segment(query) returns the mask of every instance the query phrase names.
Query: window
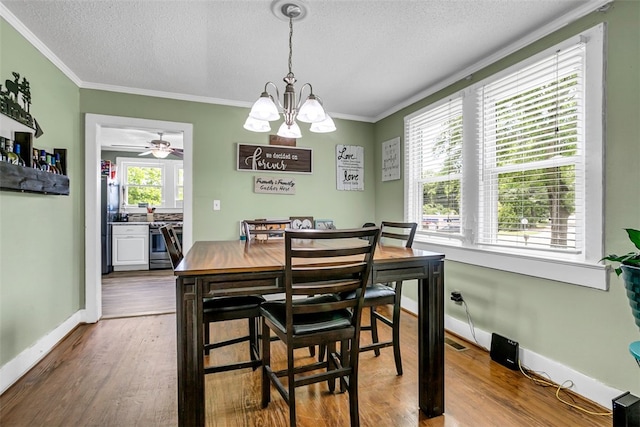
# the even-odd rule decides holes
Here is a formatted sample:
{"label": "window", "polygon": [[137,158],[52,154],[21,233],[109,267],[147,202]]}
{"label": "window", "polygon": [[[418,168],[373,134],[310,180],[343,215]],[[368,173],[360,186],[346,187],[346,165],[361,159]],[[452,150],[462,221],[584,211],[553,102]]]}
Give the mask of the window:
{"label": "window", "polygon": [[410,209],[413,214],[411,219],[419,223],[420,230],[436,235],[443,234],[460,233],[461,188],[463,135],[462,130],[463,119],[462,114],[462,97],[457,97],[433,108],[408,120],[405,140],[409,141],[407,157],[411,159],[407,175],[411,176],[412,190],[408,195]]}
{"label": "window", "polygon": [[181,208],[183,204],[183,161],[179,160],[149,159],[117,158],[119,176],[123,186],[123,202],[127,208],[137,208],[140,203],[146,203],[150,206],[162,208]]}
{"label": "window", "polygon": [[[602,255],[602,168],[603,29],[601,25],[469,87],[452,97],[433,104],[405,118],[405,218],[419,223],[417,240],[439,246],[451,259],[601,288],[606,287],[604,268],[597,264]],[[591,266],[573,278],[559,277],[550,268],[540,274],[540,261]],[[593,276],[593,267],[600,267],[601,275]],[[516,259],[513,263],[504,257]]]}

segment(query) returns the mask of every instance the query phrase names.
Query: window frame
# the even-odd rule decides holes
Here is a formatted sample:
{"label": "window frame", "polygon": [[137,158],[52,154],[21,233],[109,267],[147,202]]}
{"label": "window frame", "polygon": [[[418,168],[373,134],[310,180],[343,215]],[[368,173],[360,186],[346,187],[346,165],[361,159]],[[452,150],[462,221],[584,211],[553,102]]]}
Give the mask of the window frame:
{"label": "window frame", "polygon": [[183,206],[183,200],[177,200],[178,178],[178,173],[179,169],[184,169],[183,160],[148,158],[117,157],[116,161],[119,179],[121,185],[124,189],[122,192],[123,199],[121,203],[130,213],[147,213],[146,208],[141,208],[136,205],[128,204],[124,204],[124,197],[127,192],[128,183],[126,181],[128,167],[157,167],[161,168],[162,182],[162,204],[154,207],[166,213],[178,212],[182,212]]}
{"label": "window frame", "polygon": [[[463,97],[463,156],[461,199],[461,233],[448,236],[437,235],[419,230],[416,234],[414,247],[445,253],[446,259],[516,273],[604,290],[608,289],[607,267],[600,262],[604,252],[604,202],[604,108],[605,76],[604,47],[605,27],[603,23],[527,58],[457,92],[447,96],[405,117],[405,171],[411,170],[408,122],[416,117],[456,97]],[[479,176],[478,146],[480,142],[477,129],[480,118],[478,89],[490,82],[496,81],[553,54],[558,50],[581,42],[585,44],[586,54],[584,87],[586,92],[584,115],[585,184],[583,250],[578,253],[562,253],[551,250],[534,250],[518,247],[499,247],[476,243],[474,237],[479,227],[477,221],[480,187],[479,180],[474,178]],[[422,217],[415,218],[415,207],[409,206],[414,184],[408,171],[405,175],[404,214],[406,221],[422,221]]]}

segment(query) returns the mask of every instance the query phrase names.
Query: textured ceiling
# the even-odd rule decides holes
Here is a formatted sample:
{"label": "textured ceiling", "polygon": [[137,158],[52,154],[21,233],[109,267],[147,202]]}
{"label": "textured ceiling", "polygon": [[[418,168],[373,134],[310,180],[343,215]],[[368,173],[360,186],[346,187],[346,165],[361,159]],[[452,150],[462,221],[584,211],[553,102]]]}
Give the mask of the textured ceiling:
{"label": "textured ceiling", "polygon": [[[249,107],[259,95],[267,81],[273,81],[283,90],[282,78],[287,72],[289,24],[271,14],[271,0],[143,1],[0,0],[1,4],[59,59],[81,87],[129,91],[136,93],[174,94],[178,98]],[[422,0],[368,1],[306,0],[309,12],[306,18],[294,24],[293,49],[293,70],[298,80],[297,89],[305,82],[312,83],[315,93],[323,99],[326,109],[336,117],[375,121],[395,111],[416,96],[438,85],[564,15],[595,8],[602,0]]]}

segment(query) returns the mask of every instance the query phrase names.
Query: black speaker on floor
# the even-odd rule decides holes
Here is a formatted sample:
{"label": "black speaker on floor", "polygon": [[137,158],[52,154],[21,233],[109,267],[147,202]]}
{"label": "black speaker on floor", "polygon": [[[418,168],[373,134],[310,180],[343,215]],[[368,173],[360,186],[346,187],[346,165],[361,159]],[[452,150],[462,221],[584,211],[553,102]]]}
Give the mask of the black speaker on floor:
{"label": "black speaker on floor", "polygon": [[613,427],[636,427],[640,426],[640,398],[627,392],[613,399]]}
{"label": "black speaker on floor", "polygon": [[491,359],[511,369],[515,370],[519,370],[519,346],[518,342],[514,341],[493,332],[491,342],[490,355]]}

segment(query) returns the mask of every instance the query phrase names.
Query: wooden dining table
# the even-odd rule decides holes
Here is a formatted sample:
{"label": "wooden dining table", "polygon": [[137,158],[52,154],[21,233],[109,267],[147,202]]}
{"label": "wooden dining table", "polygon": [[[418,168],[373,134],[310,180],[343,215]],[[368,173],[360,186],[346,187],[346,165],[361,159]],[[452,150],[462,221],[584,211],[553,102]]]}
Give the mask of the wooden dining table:
{"label": "wooden dining table", "polygon": [[[176,278],[176,291],[178,410],[179,426],[205,426],[204,364],[203,347],[203,298],[216,296],[279,293],[284,291],[284,273],[285,257],[284,242],[280,240],[249,244],[239,240],[231,241],[198,241],[194,244],[174,271]],[[418,406],[428,418],[442,415],[444,411],[444,255],[423,250],[384,245],[379,245],[375,252],[371,281],[377,283],[418,279]]]}

